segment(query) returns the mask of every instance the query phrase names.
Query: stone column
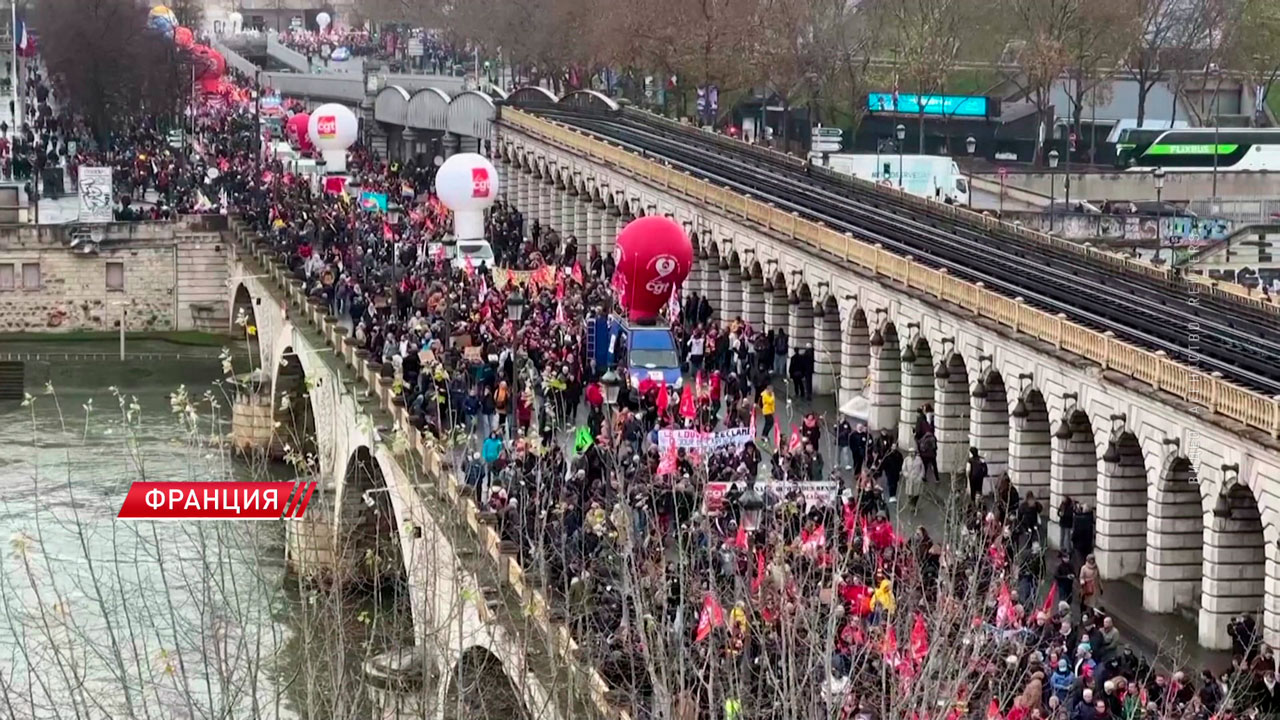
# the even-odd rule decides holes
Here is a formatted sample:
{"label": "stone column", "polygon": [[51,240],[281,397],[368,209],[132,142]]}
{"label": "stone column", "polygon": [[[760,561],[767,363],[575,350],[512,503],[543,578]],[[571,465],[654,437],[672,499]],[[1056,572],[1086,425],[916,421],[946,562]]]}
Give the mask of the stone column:
{"label": "stone column", "polygon": [[605,220],[605,206],[603,202],[598,199],[588,206],[587,219],[587,235],[586,244],[593,248],[600,248],[602,241],[603,224]]}
{"label": "stone column", "polygon": [[504,156],[500,156],[497,168],[499,175],[500,198],[504,204],[511,206],[513,203],[513,185],[515,180],[511,162]]}
{"label": "stone column", "polygon": [[405,161],[416,157],[418,134],[413,128],[404,128],[401,133],[402,151],[402,156]]}
{"label": "stone column", "polygon": [[530,177],[528,172],[523,169],[523,167],[517,164],[513,173],[516,185],[516,191],[515,202],[516,206],[521,212],[525,220],[526,224],[531,221],[530,204],[529,181]]}
{"label": "stone column", "polygon": [[619,208],[616,205],[608,207],[605,216],[602,218],[603,222],[601,236],[601,253],[603,257],[609,257],[613,255],[616,245],[616,237],[621,225],[621,217]]}
{"label": "stone column", "polygon": [[835,317],[830,317],[824,304],[814,304],[815,355],[814,394],[826,396],[835,394],[837,387],[837,370],[841,355],[838,312]]}
{"label": "stone column", "polygon": [[919,408],[926,404],[932,403],[934,399],[934,382],[932,357],[927,347],[917,344],[905,346],[901,354],[902,364],[901,397],[898,431],[898,443],[903,450],[915,447],[914,429]]}
{"label": "stone column", "polygon": [[761,278],[751,277],[744,287],[744,312],[747,323],[757,332],[763,331],[765,324],[765,294],[763,282]]}
{"label": "stone column", "polygon": [[706,298],[708,287],[708,269],[709,263],[714,262],[706,254],[704,249],[699,249],[696,253],[691,273],[692,291],[697,293],[700,298]]}
{"label": "stone column", "polygon": [[790,340],[789,348],[791,353],[807,348],[813,349],[813,306],[810,299],[802,297],[797,293],[789,297],[789,305],[790,311],[788,333]]}
{"label": "stone column", "polygon": [[557,224],[556,228],[561,237],[562,241],[568,238],[573,232],[573,212],[577,202],[576,189],[569,184],[561,183],[557,185],[558,209]]}
{"label": "stone column", "polygon": [[[1227,490],[1226,497],[1219,497],[1204,530],[1202,595],[1199,616],[1199,645],[1216,650],[1229,650],[1232,645],[1226,630],[1231,619],[1238,614],[1257,614],[1264,601],[1268,566],[1273,568],[1262,533],[1261,518],[1256,503],[1247,490]],[[1272,556],[1276,552],[1272,543]]]}
{"label": "stone column", "polygon": [[742,314],[742,278],[740,269],[731,267],[728,262],[720,262],[720,276],[721,282],[720,295],[723,305],[720,315],[722,323],[729,323]]}
{"label": "stone column", "polygon": [[[1011,433],[1009,451],[1009,469],[1011,480],[1021,495],[1031,490],[1039,500],[1046,501],[1049,495],[1051,456],[1051,443],[1049,419],[1047,409],[1042,400],[1028,403],[1028,394],[1024,393],[1011,412]],[[1046,507],[1048,513],[1056,512],[1056,508]],[[1199,543],[1199,526],[1196,537]]]}
{"label": "stone column", "polygon": [[540,188],[539,219],[540,225],[546,228],[552,228],[556,220],[555,205],[557,200],[554,181],[549,172],[547,176],[541,179]]}
{"label": "stone column", "polygon": [[[1091,426],[1087,413],[1074,406],[1075,393],[1068,393],[1068,409],[1054,434],[1050,478],[1050,499],[1049,508],[1056,509],[1065,495],[1091,509],[1096,507],[1097,482],[1097,460]],[[1056,512],[1050,511],[1050,545],[1059,547],[1059,527]]]}
{"label": "stone column", "polygon": [[459,152],[460,145],[459,138],[456,134],[452,133],[446,132],[442,139],[442,156],[446,159]]}
{"label": "stone column", "polygon": [[574,219],[573,232],[577,240],[577,260],[585,266],[588,261],[589,212],[591,207],[591,202],[589,194],[583,193],[578,195],[577,201],[574,208]]}
{"label": "stone column", "polygon": [[785,286],[780,288],[766,282],[765,289],[765,330],[771,330],[788,329],[788,319],[789,307],[787,294]]}
{"label": "stone column", "polygon": [[870,405],[868,423],[870,429],[874,431],[885,429],[894,430],[898,419],[901,389],[901,360],[896,333],[890,332],[888,337],[878,329],[870,337],[871,353],[871,361],[869,370],[870,384],[867,395]]}
{"label": "stone column", "polygon": [[1147,489],[1145,464],[1142,451],[1134,436],[1118,432],[1104,455],[1102,472],[1098,477],[1098,501],[1095,545],[1098,564],[1104,578],[1117,578],[1141,572],[1146,545]]}
{"label": "stone column", "polygon": [[938,445],[937,463],[940,475],[948,476],[962,466],[968,454],[970,426],[969,412],[970,406],[969,387],[966,368],[962,357],[957,353],[948,351],[934,370],[935,383],[935,428]]}
{"label": "stone column", "polygon": [[868,330],[864,323],[857,320],[862,316],[854,314],[857,309],[850,309],[851,318],[846,329],[841,333],[842,341],[842,356],[840,377],[841,401],[846,401],[848,397],[863,393],[869,369],[870,350]]}
{"label": "stone column", "polygon": [[1203,551],[1205,529],[1198,482],[1189,460],[1178,453],[1178,441],[1165,440],[1166,448],[1173,450],[1164,463],[1149,503],[1146,522],[1145,575],[1143,586],[1143,603],[1145,610],[1169,614],[1179,607],[1189,607],[1198,602],[1203,566]]}
{"label": "stone column", "polygon": [[704,258],[703,263],[704,276],[703,291],[703,296],[710,304],[712,311],[710,322],[719,323],[723,317],[722,294],[722,284],[720,278],[721,268],[720,270],[721,260],[719,256],[713,253]]}
{"label": "stone column", "polygon": [[[988,486],[985,492],[992,492],[999,478],[1008,468],[1009,421],[1007,393],[1000,374],[988,370],[982,374],[971,389],[970,426],[970,445],[977,448],[988,468]],[[990,358],[984,356],[979,362],[990,362]]]}

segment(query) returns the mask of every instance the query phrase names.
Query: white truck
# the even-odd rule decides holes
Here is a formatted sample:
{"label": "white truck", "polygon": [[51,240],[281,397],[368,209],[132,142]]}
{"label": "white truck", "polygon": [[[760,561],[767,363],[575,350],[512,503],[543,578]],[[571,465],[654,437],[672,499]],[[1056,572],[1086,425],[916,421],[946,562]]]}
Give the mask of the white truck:
{"label": "white truck", "polygon": [[905,191],[919,196],[933,198],[940,201],[949,198],[957,205],[966,206],[969,201],[969,183],[953,159],[948,156],[905,154],[901,156],[891,153],[869,154],[824,154],[811,154],[811,164],[844,174],[892,187],[902,186]]}

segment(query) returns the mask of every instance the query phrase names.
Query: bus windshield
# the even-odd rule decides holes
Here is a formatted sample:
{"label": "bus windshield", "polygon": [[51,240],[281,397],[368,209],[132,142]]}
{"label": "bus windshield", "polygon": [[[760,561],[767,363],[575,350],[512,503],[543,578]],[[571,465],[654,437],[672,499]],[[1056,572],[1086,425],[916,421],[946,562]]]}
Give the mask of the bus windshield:
{"label": "bus windshield", "polygon": [[1136,159],[1142,156],[1154,141],[1168,130],[1162,129],[1150,129],[1128,128],[1122,131],[1116,143],[1116,167],[1124,169],[1134,166]]}

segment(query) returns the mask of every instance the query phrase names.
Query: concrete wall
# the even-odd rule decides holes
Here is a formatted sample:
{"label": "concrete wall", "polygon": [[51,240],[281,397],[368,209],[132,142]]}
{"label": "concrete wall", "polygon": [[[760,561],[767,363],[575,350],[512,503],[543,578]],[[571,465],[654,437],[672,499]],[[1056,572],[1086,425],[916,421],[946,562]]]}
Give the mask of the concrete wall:
{"label": "concrete wall", "polygon": [[[1156,193],[1150,173],[1071,173],[1071,196],[1073,200],[1156,200]],[[1280,197],[1280,173],[1267,173],[1219,172],[1217,197]],[[1164,201],[1189,202],[1213,197],[1213,172],[1168,172],[1161,197]],[[1063,198],[1063,173],[1031,172],[1009,172],[1005,179],[1008,184],[1048,196],[1054,179],[1057,183],[1056,197],[1060,203]],[[975,180],[980,177],[996,180],[992,175],[975,175]]]}
{"label": "concrete wall", "polygon": [[[89,242],[72,249],[65,227],[29,227],[0,229],[0,332],[47,332],[116,330],[123,309],[127,308],[126,329],[132,331],[159,330],[226,329],[225,297],[228,274],[228,252],[218,232],[202,231],[198,222],[110,224],[97,230],[102,242],[93,253],[80,252]],[[117,265],[122,268],[123,284],[109,288],[109,273]]]}
{"label": "concrete wall", "polygon": [[[1101,215],[1070,213],[1060,213],[1052,217],[1052,230],[1057,236],[1074,240],[1106,241],[1110,244],[1136,245],[1149,244],[1153,246],[1158,238],[1162,245],[1174,244],[1198,246],[1225,239],[1232,233],[1233,225],[1230,221],[1216,218],[1166,217],[1162,218],[1132,215]],[[1020,222],[1026,228],[1042,232],[1050,232],[1051,216],[1044,212],[1006,212],[1004,217],[1011,222]]]}

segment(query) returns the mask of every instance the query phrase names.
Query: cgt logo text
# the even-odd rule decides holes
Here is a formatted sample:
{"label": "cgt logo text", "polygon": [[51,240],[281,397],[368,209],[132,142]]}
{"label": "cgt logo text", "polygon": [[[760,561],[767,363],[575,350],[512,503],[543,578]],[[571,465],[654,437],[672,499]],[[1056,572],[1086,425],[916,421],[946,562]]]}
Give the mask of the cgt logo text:
{"label": "cgt logo text", "polygon": [[491,184],[488,169],[483,167],[472,168],[473,198],[486,198],[490,196],[491,190]]}
{"label": "cgt logo text", "polygon": [[335,116],[323,116],[317,119],[317,135],[321,138],[334,138],[337,134],[337,122]]}

